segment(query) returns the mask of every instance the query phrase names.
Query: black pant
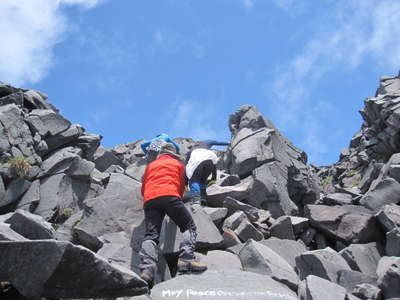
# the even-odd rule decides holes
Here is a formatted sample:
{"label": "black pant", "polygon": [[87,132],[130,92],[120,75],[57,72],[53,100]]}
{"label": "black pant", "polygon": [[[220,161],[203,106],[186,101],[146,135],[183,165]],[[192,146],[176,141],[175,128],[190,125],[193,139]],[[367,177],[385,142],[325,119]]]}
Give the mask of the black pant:
{"label": "black pant", "polygon": [[185,232],[187,230],[192,230],[196,231],[196,227],[192,217],[184,205],[184,204],[180,198],[173,196],[164,196],[150,200],[145,203],[144,208],[146,231],[145,235],[144,240],[153,240],[158,244],[162,225],[165,215],[168,215],[176,224],[179,228],[181,232]]}

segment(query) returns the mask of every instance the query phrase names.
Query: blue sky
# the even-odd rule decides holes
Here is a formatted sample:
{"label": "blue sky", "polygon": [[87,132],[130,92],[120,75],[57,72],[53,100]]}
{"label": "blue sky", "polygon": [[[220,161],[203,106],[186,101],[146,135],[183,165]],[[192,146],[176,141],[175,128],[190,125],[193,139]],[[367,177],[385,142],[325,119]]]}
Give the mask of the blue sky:
{"label": "blue sky", "polygon": [[163,131],[177,137],[229,139],[228,116],[243,104],[254,104],[268,118],[296,145],[307,152],[310,163],[321,165],[335,163],[341,151],[360,127],[362,120],[358,113],[366,97],[374,96],[381,75],[396,76],[400,66],[400,0],[303,0],[170,0],[148,1],[126,0],[0,0],[0,30],[2,37],[0,48],[0,80],[18,86],[40,90],[50,95],[49,100],[72,122],[81,124],[90,132],[103,135],[103,145],[107,147],[144,138],[150,138]]}

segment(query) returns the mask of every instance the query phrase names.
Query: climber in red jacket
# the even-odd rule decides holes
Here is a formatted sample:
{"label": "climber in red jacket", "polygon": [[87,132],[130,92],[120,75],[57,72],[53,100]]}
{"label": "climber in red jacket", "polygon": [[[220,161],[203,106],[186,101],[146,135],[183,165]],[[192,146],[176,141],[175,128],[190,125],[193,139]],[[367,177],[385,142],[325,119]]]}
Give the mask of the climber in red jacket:
{"label": "climber in red jacket", "polygon": [[173,144],[169,143],[162,146],[160,153],[157,159],[150,163],[146,168],[142,182],[142,193],[144,200],[144,208],[146,232],[139,255],[141,260],[139,267],[141,272],[140,276],[148,283],[151,288],[157,268],[158,254],[157,247],[164,217],[167,215],[176,223],[183,235],[177,268],[179,273],[190,272],[203,272],[208,268],[204,265],[195,261],[195,257],[194,253],[197,233],[193,219],[181,200],[184,192],[186,183],[185,168]]}

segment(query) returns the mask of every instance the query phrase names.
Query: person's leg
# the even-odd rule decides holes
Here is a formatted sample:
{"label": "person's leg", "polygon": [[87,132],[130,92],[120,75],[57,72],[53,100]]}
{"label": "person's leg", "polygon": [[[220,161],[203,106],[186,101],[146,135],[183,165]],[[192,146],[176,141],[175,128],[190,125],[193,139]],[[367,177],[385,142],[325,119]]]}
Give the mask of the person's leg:
{"label": "person's leg", "polygon": [[200,272],[204,271],[208,268],[203,264],[195,262],[195,255],[194,255],[197,233],[196,226],[191,215],[180,199],[176,197],[170,197],[168,204],[165,208],[166,214],[176,223],[183,235],[182,240],[180,244],[180,251],[178,265],[178,272],[185,272],[189,271]]}
{"label": "person's leg", "polygon": [[201,202],[201,184],[198,182],[190,179],[189,184],[191,198],[191,202],[200,204]]}
{"label": "person's leg", "polygon": [[207,201],[207,196],[206,192],[207,184],[208,177],[211,175],[213,168],[213,162],[210,160],[206,160],[201,163],[196,169],[192,177],[192,180],[195,180],[197,185],[196,188],[196,196],[193,198],[198,201],[199,199],[201,204],[205,205]]}
{"label": "person's leg", "polygon": [[144,207],[145,218],[146,232],[145,236],[143,240],[141,250],[139,251],[139,255],[141,262],[139,266],[140,272],[149,279],[143,278],[148,282],[153,280],[157,270],[158,256],[158,249],[159,237],[163,220],[165,215],[165,213],[157,207],[158,201],[160,199],[153,199],[146,203]]}

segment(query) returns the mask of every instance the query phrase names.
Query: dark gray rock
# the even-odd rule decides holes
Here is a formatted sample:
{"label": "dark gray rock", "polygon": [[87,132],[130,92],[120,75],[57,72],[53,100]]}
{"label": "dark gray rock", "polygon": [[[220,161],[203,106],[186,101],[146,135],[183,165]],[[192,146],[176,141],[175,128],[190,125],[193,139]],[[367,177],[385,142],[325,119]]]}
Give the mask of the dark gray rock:
{"label": "dark gray rock", "polygon": [[293,231],[296,237],[297,237],[303,232],[309,228],[310,224],[309,225],[309,221],[307,218],[292,216],[290,216],[291,223],[292,225]]}
{"label": "dark gray rock", "polygon": [[350,194],[342,193],[332,193],[334,194],[329,194],[321,198],[320,203],[324,205],[332,206],[339,205],[348,205],[352,204],[352,200],[353,198]]}
{"label": "dark gray rock", "polygon": [[270,228],[270,232],[272,237],[276,237],[282,239],[296,240],[295,239],[295,237],[291,221],[291,218],[288,216],[281,216],[274,222]]}
{"label": "dark gray rock", "polygon": [[400,284],[399,286],[400,278],[400,257],[383,257],[379,262],[377,270],[378,280],[378,287],[382,290],[384,298],[385,299],[391,298],[395,298],[400,296]]}
{"label": "dark gray rock", "polygon": [[229,229],[234,230],[240,225],[243,220],[247,219],[246,215],[242,211],[238,211],[236,212],[224,220],[223,226],[224,230],[225,228]]}
{"label": "dark gray rock", "polygon": [[266,275],[270,275],[274,279],[287,285],[291,288],[295,290],[299,282],[296,274],[292,266],[290,266],[288,262],[268,247],[250,239],[240,251],[239,256],[244,270]]}
{"label": "dark gray rock", "polygon": [[90,161],[94,161],[94,155],[96,151],[100,145],[100,142],[102,138],[102,136],[96,134],[92,134],[86,133],[81,135],[74,141],[74,145],[82,150],[82,158],[84,158]]}
{"label": "dark gray rock", "polygon": [[70,176],[72,178],[80,181],[89,182],[90,180],[90,176],[93,171],[95,167],[94,163],[85,159],[79,159],[81,158],[74,160],[70,167],[66,172],[66,174]]}
{"label": "dark gray rock", "polygon": [[360,204],[376,212],[377,212],[385,205],[394,203],[395,204],[400,202],[400,184],[394,179],[390,178],[386,178],[381,181],[360,200]]}
{"label": "dark gray rock", "polygon": [[223,221],[227,215],[228,214],[228,210],[227,208],[223,208],[217,207],[219,208],[207,207],[203,207],[204,211],[209,215],[211,219],[217,227],[219,227],[221,226]]}
{"label": "dark gray rock", "polygon": [[6,96],[0,98],[0,105],[15,104],[21,107],[23,104],[24,99],[23,97],[23,93],[20,91],[16,91],[18,92],[15,92]]}
{"label": "dark gray rock", "polygon": [[103,245],[103,242],[97,237],[86,231],[86,230],[79,227],[79,224],[78,224],[72,228],[72,233],[73,243],[77,245],[81,245],[93,251],[93,252],[97,252]]}
{"label": "dark gray rock", "polygon": [[353,271],[343,270],[338,272],[338,276],[337,283],[341,286],[345,288],[351,294],[355,287],[360,284],[366,283],[377,286],[377,278],[375,274],[374,276],[368,275],[357,271]]}
{"label": "dark gray rock", "polygon": [[216,250],[207,252],[207,255],[202,255],[196,254],[196,257],[199,257],[199,261],[207,266],[208,270],[242,270],[242,265],[239,257],[235,254],[226,251]]}
{"label": "dark gray rock", "polygon": [[54,136],[68,129],[72,125],[69,121],[59,114],[51,110],[37,109],[33,109],[30,113],[27,120],[32,128],[36,131],[43,137],[50,136]]}
{"label": "dark gray rock", "polygon": [[50,155],[47,159],[44,160],[41,166],[41,171],[38,177],[42,177],[47,176],[59,174],[67,171],[71,166],[76,164],[80,159],[81,150],[73,147],[67,147],[56,151]]}
{"label": "dark gray rock", "polygon": [[49,109],[54,111],[57,112],[57,110],[49,103],[45,101],[47,99],[47,95],[45,95],[42,93],[38,91],[32,90],[28,90],[23,93],[24,102],[24,106],[29,108],[32,109]]}
{"label": "dark gray rock", "polygon": [[54,136],[46,137],[45,141],[48,147],[48,151],[52,151],[53,150],[61,147],[65,145],[73,143],[80,136],[84,133],[84,130],[80,125],[76,124],[72,124],[68,129],[62,132],[57,134]]}
{"label": "dark gray rock", "polygon": [[353,244],[344,249],[339,252],[347,262],[352,269],[353,270],[361,272],[367,275],[374,276],[376,275],[376,271],[377,265],[381,257],[380,252],[376,243],[371,243],[367,244]]}
{"label": "dark gray rock", "polygon": [[256,208],[252,206],[237,200],[229,196],[227,196],[223,202],[223,207],[224,207],[228,209],[228,214],[230,215],[239,210],[244,212],[249,220],[249,221],[254,222],[258,220],[259,218],[259,209]]}
{"label": "dark gray rock", "polygon": [[372,215],[361,207],[344,206],[336,207],[320,205],[307,205],[305,209],[306,215],[310,220],[311,225],[330,237],[347,243],[353,242],[354,243],[363,243],[378,240],[380,236],[380,232],[373,215]]}
{"label": "dark gray rock", "polygon": [[236,235],[240,238],[241,241],[246,242],[247,240],[252,239],[256,241],[261,241],[264,237],[263,233],[258,230],[246,219],[244,219],[234,231]]}
{"label": "dark gray rock", "polygon": [[396,228],[394,228],[390,231],[386,233],[386,241],[385,254],[388,256],[400,256],[400,230],[397,226]]}
{"label": "dark gray rock", "polygon": [[247,272],[232,270],[227,271],[221,270],[216,271],[207,271],[199,275],[188,275],[178,276],[171,280],[158,284],[152,289],[151,296],[151,300],[172,299],[189,299],[193,300],[206,299],[237,300],[245,300],[249,299],[258,300],[297,300],[296,294],[283,284],[275,281],[269,276],[257,274],[251,272]]}
{"label": "dark gray rock", "polygon": [[38,241],[0,242],[0,251],[2,255],[0,262],[0,280],[10,282],[23,296],[30,297],[71,298],[108,297],[129,296],[144,294],[148,291],[146,283],[130,270],[108,262],[91,251],[79,246],[75,246],[70,243],[51,240],[40,240]]}
{"label": "dark gray rock", "polygon": [[142,238],[144,234],[144,223],[143,202],[140,190],[141,186],[138,182],[123,174],[112,173],[110,177],[109,182],[104,192],[99,197],[85,200],[84,205],[84,215],[78,227],[93,235],[99,237],[107,233],[124,231],[129,234],[133,234],[133,243],[132,248],[139,251]]}
{"label": "dark gray rock", "polygon": [[360,299],[367,300],[371,299],[372,300],[382,300],[382,294],[381,290],[377,287],[371,284],[365,283],[361,283],[363,284],[359,284],[353,289],[352,293],[356,296],[360,298]]}
{"label": "dark gray rock", "polygon": [[21,241],[28,240],[13,230],[11,229],[9,225],[4,223],[0,223],[0,241]]}
{"label": "dark gray rock", "polygon": [[2,202],[5,196],[6,192],[3,180],[1,174],[0,177],[0,203]]}
{"label": "dark gray rock", "polygon": [[303,241],[306,246],[309,246],[311,244],[314,239],[316,234],[317,234],[317,230],[313,228],[309,228],[301,234],[299,238]]}
{"label": "dark gray rock", "polygon": [[113,152],[111,149],[107,149],[103,147],[99,146],[94,154],[94,160],[96,167],[99,171],[103,172],[109,167],[112,165],[117,165],[124,166],[121,160],[117,158],[117,157]]}
{"label": "dark gray rock", "polygon": [[296,266],[301,280],[305,279],[309,275],[315,275],[324,278],[335,283],[338,277],[338,272],[342,270],[351,270],[349,266],[342,256],[331,248],[324,249],[309,251],[303,253],[296,258]]}
{"label": "dark gray rock", "polygon": [[249,182],[243,182],[233,186],[220,186],[216,184],[211,185],[207,189],[207,205],[215,207],[222,207],[226,198],[230,197],[238,201],[243,200],[248,198]]}
{"label": "dark gray rock", "polygon": [[0,202],[0,207],[1,207],[17,202],[20,198],[29,188],[31,184],[32,183],[23,178],[15,178],[9,185],[7,188],[6,192],[3,199]]}
{"label": "dark gray rock", "polygon": [[240,177],[236,175],[229,175],[221,179],[218,183],[221,186],[233,186],[241,183]]}
{"label": "dark gray rock", "polygon": [[66,221],[57,228],[56,233],[56,239],[60,241],[73,242],[73,230],[72,232],[73,227],[74,227],[80,223],[83,217],[83,211],[78,211],[70,216]]}
{"label": "dark gray rock", "polygon": [[125,171],[125,174],[134,179],[138,181],[142,181],[142,178],[144,174],[145,169],[147,165],[146,161],[145,159],[142,159],[138,160],[128,166]]}
{"label": "dark gray rock", "polygon": [[306,165],[307,158],[305,153],[291,144],[275,127],[272,122],[264,118],[257,109],[249,105],[244,105],[234,114],[230,116],[229,125],[232,136],[229,154],[230,158],[230,174],[237,174],[242,178],[252,175],[254,182],[251,186],[248,204],[270,211],[273,217],[278,217],[282,215],[296,215],[298,211],[297,203],[301,205],[303,201],[315,201],[319,194],[313,176]]}
{"label": "dark gray rock", "polygon": [[17,206],[18,209],[21,209],[29,211],[33,211],[35,207],[39,204],[40,198],[40,180],[36,180],[31,183],[31,184],[29,188],[26,192],[21,198]]}
{"label": "dark gray rock", "polygon": [[313,275],[309,275],[299,289],[299,298],[302,300],[347,300],[346,295],[346,290],[342,287],[325,279]]}
{"label": "dark gray rock", "polygon": [[386,231],[390,231],[394,229],[395,227],[400,226],[400,206],[398,205],[393,204],[389,205],[385,205],[376,215],[376,217],[385,230]]}
{"label": "dark gray rock", "polygon": [[111,165],[111,166],[107,168],[104,172],[109,173],[115,173],[124,174],[125,171],[124,170],[121,166],[115,165]]}
{"label": "dark gray rock", "polygon": [[41,216],[33,214],[23,210],[17,210],[12,216],[5,221],[5,223],[10,224],[10,228],[21,235],[28,239],[32,240],[49,239],[53,239],[55,236],[55,231],[50,223],[46,222]]}
{"label": "dark gray rock", "polygon": [[[196,250],[211,250],[218,249],[222,246],[223,238],[219,231],[210,218],[201,207],[191,207],[190,204],[186,204],[187,207],[192,216],[197,228]],[[164,220],[160,237],[160,248],[164,254],[175,254],[179,253],[179,245],[182,239],[182,234],[175,223],[167,217]]]}
{"label": "dark gray rock", "polygon": [[268,239],[258,242],[266,246],[276,253],[284,259],[295,269],[296,263],[295,258],[308,250],[306,248],[303,244],[292,240],[278,239],[273,237]]}
{"label": "dark gray rock", "polygon": [[32,135],[28,127],[24,121],[21,110],[14,104],[9,104],[11,105],[0,106],[0,121],[3,127],[2,132],[6,134],[8,141],[12,145],[19,145],[23,144],[28,145],[32,145],[33,143]]}
{"label": "dark gray rock", "polygon": [[228,248],[232,247],[236,245],[240,245],[241,243],[240,239],[238,237],[234,231],[230,229],[226,228],[227,229],[224,229],[222,234],[223,238],[223,248]]}
{"label": "dark gray rock", "polygon": [[64,174],[59,174],[52,176],[48,177],[41,180],[40,193],[40,200],[39,204],[33,213],[40,215],[46,220],[50,220],[55,217],[59,214],[62,214],[65,209],[73,209],[77,207],[76,199],[72,187],[72,183],[70,178]]}

